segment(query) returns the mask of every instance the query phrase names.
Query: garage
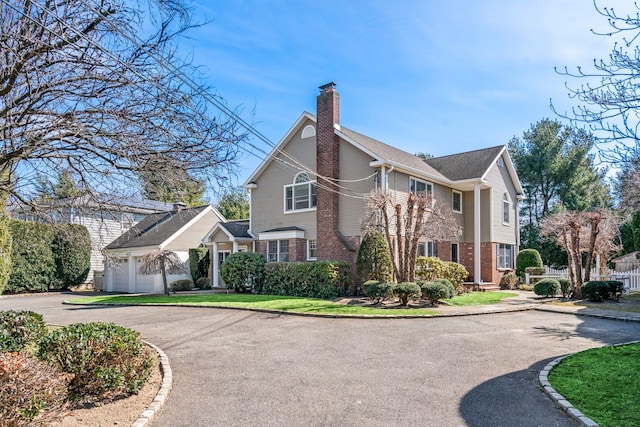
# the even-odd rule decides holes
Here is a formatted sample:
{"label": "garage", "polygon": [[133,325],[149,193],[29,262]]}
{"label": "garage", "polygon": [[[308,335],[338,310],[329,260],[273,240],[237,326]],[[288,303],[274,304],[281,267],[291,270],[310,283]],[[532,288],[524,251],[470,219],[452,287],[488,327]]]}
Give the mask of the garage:
{"label": "garage", "polygon": [[127,258],[118,258],[116,267],[113,271],[113,280],[114,282],[113,291],[118,292],[129,292],[129,264]]}

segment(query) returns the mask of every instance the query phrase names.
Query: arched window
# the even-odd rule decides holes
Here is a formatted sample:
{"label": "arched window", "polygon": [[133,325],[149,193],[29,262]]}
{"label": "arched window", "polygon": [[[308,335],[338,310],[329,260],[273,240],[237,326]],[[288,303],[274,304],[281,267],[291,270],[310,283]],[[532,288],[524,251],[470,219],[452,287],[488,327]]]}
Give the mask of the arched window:
{"label": "arched window", "polygon": [[503,200],[503,224],[507,226],[510,222],[510,203],[509,198],[507,193],[505,193],[504,192],[502,202]]}
{"label": "arched window", "polygon": [[316,181],[311,181],[309,174],[306,172],[300,172],[294,177],[293,184],[287,185],[284,187],[285,193],[285,212],[290,212],[311,209],[315,209],[317,200],[316,193]]}

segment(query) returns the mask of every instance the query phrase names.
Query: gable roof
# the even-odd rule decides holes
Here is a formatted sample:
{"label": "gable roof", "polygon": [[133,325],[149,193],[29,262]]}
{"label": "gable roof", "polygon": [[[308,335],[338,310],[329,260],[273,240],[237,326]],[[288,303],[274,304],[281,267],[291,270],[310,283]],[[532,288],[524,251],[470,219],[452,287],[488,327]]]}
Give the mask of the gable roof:
{"label": "gable roof", "polygon": [[220,226],[227,230],[230,235],[236,238],[242,238],[253,239],[253,236],[249,232],[249,220],[236,220],[238,221],[220,222]]}
{"label": "gable roof", "polygon": [[184,227],[187,226],[201,216],[208,210],[212,210],[223,220],[225,219],[214,208],[209,205],[199,207],[168,211],[149,215],[137,224],[132,227],[104,248],[108,250],[157,246],[161,245]]}
{"label": "gable roof", "polygon": [[[384,164],[404,169],[413,174],[449,185],[454,185],[458,182],[465,181],[479,180],[483,180],[494,162],[505,153],[507,168],[516,188],[517,193],[522,195],[523,191],[512,161],[504,145],[433,158],[425,160],[417,156],[362,134],[340,125],[335,128],[334,132],[341,138],[372,157],[371,167],[379,166]],[[316,116],[308,112],[303,112],[268,156],[247,180],[244,185],[246,189],[255,181],[283,148],[290,138],[301,126],[308,119],[316,124]]]}

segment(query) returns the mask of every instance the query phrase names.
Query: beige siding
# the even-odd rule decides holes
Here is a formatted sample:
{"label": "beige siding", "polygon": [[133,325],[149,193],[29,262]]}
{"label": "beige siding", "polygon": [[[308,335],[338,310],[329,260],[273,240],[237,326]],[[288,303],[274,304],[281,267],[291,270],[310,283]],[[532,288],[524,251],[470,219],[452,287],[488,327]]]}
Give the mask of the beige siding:
{"label": "beige siding", "polygon": [[198,248],[206,234],[219,222],[219,218],[212,210],[208,210],[201,218],[185,230],[171,242],[167,245],[165,249],[175,251],[184,251],[190,248]]}
{"label": "beige siding", "polygon": [[[516,193],[514,185],[510,177],[506,167],[500,167],[494,164],[487,175],[487,185],[492,186],[492,208],[493,230],[492,241],[497,243],[516,244],[517,220],[516,214],[517,204]],[[506,192],[510,201],[509,224],[507,225],[503,224],[503,196]]]}
{"label": "beige siding", "polygon": [[462,241],[467,242],[473,242],[474,238],[474,191],[470,191],[463,193],[463,211],[464,215],[463,224],[464,229],[463,230]]}
{"label": "beige siding", "polygon": [[[302,212],[290,213],[284,213],[284,186],[293,183],[294,178],[303,168],[292,165],[293,160],[280,153],[275,156],[283,161],[273,160],[256,180],[257,188],[251,191],[251,227],[254,234],[278,227],[291,226],[297,226],[305,230],[305,239],[316,239],[316,210]],[[309,170],[315,170],[316,158],[316,137],[301,139],[301,133],[303,128],[312,122],[306,120],[294,131],[290,141],[284,145],[283,150],[296,160],[302,162]]]}
{"label": "beige siding", "polygon": [[374,177],[369,177],[376,171],[368,165],[373,159],[350,144],[341,140],[340,149],[340,179],[353,182],[346,182],[342,181],[341,185],[348,188],[348,191],[342,189],[339,200],[340,206],[340,216],[339,221],[341,233],[346,236],[361,236],[362,222],[366,214],[367,206],[367,201],[371,192],[374,188]]}

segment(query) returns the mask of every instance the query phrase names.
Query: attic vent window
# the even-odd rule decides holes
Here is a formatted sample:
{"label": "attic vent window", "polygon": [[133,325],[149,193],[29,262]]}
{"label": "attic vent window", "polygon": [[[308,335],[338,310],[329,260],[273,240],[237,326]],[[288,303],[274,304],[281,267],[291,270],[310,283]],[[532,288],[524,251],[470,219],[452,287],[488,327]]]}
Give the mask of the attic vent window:
{"label": "attic vent window", "polygon": [[497,165],[500,167],[504,167],[504,161],[502,157],[499,157],[497,161]]}
{"label": "attic vent window", "polygon": [[304,139],[316,136],[316,131],[314,126],[312,125],[308,125],[303,128],[301,135],[301,138]]}

